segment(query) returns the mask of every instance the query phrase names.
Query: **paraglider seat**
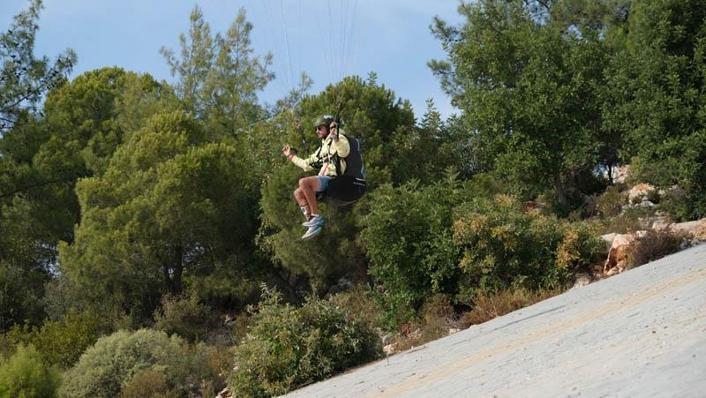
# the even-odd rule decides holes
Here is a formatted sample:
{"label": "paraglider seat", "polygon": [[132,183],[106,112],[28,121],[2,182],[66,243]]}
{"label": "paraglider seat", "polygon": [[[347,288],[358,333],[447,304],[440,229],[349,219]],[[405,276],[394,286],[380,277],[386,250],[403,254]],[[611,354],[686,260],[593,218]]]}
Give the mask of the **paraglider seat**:
{"label": "paraglider seat", "polygon": [[332,179],[329,183],[328,188],[325,192],[317,192],[317,201],[323,201],[335,207],[346,207],[352,205],[360,199],[366,191],[366,182],[363,178],[358,178],[346,175],[343,175]]}

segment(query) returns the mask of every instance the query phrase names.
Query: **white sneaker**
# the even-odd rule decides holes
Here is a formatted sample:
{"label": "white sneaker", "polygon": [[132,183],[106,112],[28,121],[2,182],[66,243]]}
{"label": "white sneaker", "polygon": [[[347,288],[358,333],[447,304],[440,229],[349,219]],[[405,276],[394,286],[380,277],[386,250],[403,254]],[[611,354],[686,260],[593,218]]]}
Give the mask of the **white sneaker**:
{"label": "white sneaker", "polygon": [[321,227],[325,224],[325,220],[322,215],[318,214],[302,224],[302,226],[310,228],[316,226]]}
{"label": "white sneaker", "polygon": [[316,236],[322,231],[322,227],[320,226],[311,226],[301,238],[303,240],[308,240],[315,237]]}

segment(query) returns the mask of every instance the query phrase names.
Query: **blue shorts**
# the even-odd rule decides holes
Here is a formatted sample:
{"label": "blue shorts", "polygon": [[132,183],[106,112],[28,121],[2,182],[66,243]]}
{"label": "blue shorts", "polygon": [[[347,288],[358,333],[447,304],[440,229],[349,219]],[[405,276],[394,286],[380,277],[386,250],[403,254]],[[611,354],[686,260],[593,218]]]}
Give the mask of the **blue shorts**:
{"label": "blue shorts", "polygon": [[319,189],[316,190],[317,194],[319,192],[323,192],[327,190],[329,181],[333,178],[329,176],[317,176],[317,177],[319,181],[320,185]]}

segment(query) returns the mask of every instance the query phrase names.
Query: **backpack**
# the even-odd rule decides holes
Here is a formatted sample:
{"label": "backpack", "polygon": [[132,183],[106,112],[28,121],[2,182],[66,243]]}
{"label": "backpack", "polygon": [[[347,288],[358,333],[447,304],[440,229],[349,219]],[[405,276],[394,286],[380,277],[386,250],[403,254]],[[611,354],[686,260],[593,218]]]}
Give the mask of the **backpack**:
{"label": "backpack", "polygon": [[364,167],[361,151],[361,145],[359,140],[355,138],[347,136],[350,146],[350,153],[344,158],[347,166],[345,172],[341,174],[341,166],[340,158],[336,155],[333,160],[336,168],[337,176],[331,180],[325,193],[325,198],[334,201],[339,206],[346,206],[354,203],[361,198],[366,191],[367,186],[365,178]]}
{"label": "backpack", "polygon": [[350,148],[349,154],[344,158],[346,161],[346,170],[342,175],[341,170],[340,158],[336,154],[334,157],[334,164],[336,168],[337,176],[348,176],[365,181],[364,166],[361,151],[361,145],[359,140],[353,137],[345,137],[348,139]]}

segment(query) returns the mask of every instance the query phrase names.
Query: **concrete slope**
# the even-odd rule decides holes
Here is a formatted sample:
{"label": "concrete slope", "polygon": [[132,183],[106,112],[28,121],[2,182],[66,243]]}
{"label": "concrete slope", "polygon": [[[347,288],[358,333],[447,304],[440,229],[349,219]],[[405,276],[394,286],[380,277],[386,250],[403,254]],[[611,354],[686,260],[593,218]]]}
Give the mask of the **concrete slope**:
{"label": "concrete slope", "polygon": [[561,295],[436,341],[290,393],[289,397],[621,397],[706,397],[706,245],[700,245],[584,287],[571,290]]}

